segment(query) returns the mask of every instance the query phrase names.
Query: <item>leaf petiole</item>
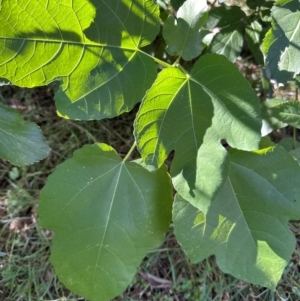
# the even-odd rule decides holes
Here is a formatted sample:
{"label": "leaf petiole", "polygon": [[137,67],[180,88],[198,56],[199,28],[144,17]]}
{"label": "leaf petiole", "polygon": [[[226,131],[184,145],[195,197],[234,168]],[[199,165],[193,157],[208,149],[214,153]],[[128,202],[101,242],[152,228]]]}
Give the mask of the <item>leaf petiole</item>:
{"label": "leaf petiole", "polygon": [[136,142],[134,142],[131,147],[127,154],[126,155],[123,159],[122,162],[123,162],[127,161],[130,156],[132,153],[136,146]]}
{"label": "leaf petiole", "polygon": [[137,50],[144,54],[150,57],[158,64],[162,66],[167,68],[172,67],[172,65],[157,58],[139,49]]}

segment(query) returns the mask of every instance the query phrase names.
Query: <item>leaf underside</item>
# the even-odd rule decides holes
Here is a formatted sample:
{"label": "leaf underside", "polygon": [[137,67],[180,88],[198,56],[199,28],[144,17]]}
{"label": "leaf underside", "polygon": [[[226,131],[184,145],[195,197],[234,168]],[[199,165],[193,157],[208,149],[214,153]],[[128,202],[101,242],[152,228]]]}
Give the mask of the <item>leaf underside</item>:
{"label": "leaf underside", "polygon": [[51,150],[45,140],[39,127],[34,123],[23,120],[20,114],[17,110],[9,108],[0,103],[0,157],[11,162],[13,165],[22,166],[29,165],[41,160],[47,156]]}
{"label": "leaf underside", "polygon": [[57,107],[60,115],[71,119],[100,119],[108,117],[112,117],[131,110],[136,103],[141,101],[145,92],[152,84],[156,76],[156,64],[152,59],[138,49],[153,42],[159,30],[159,10],[157,5],[149,0],[117,0],[113,1],[95,0],[88,1],[84,0],[65,1],[47,0],[34,0],[30,1],[20,0],[2,0],[0,8],[0,54],[0,76],[21,87],[33,87],[47,84],[56,80],[61,81],[61,86],[55,97]]}
{"label": "leaf underside", "polygon": [[228,179],[209,209],[206,215],[177,194],[173,209],[173,219],[176,237],[189,258],[194,262],[198,262],[215,253],[218,265],[224,272],[229,273],[238,278],[256,284],[262,285],[274,290],[295,247],[295,238],[288,226],[288,219],[300,219],[300,189],[298,184],[300,180],[299,165],[285,150],[278,146],[251,153],[250,152],[236,151],[231,154],[231,165]]}
{"label": "leaf underside", "polygon": [[248,83],[239,72],[236,67],[223,56],[211,54],[200,57],[194,66],[190,76],[185,74],[177,68],[166,68],[160,72],[157,79],[144,98],[135,122],[135,135],[138,148],[148,168],[155,169],[161,166],[170,152],[175,149],[175,155],[171,167],[171,175],[175,189],[186,199],[199,209],[205,211],[224,182],[227,176],[229,163],[227,153],[221,144],[221,140],[225,139],[231,147],[247,150],[257,149],[260,139],[260,130],[261,126],[259,102],[255,93]]}
{"label": "leaf underside", "polygon": [[86,145],[74,153],[73,157],[57,167],[56,171],[49,177],[46,185],[42,190],[40,198],[39,215],[42,226],[55,231],[55,236],[51,256],[51,260],[60,279],[69,289],[93,301],[107,301],[120,294],[130,282],[143,258],[150,249],[157,247],[161,244],[171,221],[172,187],[165,165],[153,174],[136,162],[123,162],[112,148],[104,144]]}

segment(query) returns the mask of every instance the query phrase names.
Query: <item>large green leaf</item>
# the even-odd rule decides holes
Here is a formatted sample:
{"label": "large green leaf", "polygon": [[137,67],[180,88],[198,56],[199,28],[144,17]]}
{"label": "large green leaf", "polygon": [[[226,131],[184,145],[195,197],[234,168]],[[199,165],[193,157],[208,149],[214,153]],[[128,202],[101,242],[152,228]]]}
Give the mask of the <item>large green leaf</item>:
{"label": "large green leaf", "polygon": [[32,164],[46,157],[50,151],[50,149],[45,140],[39,128],[35,123],[24,121],[17,110],[7,107],[0,103],[0,157],[10,161],[13,165],[22,166]]}
{"label": "large green leaf", "polygon": [[73,291],[84,296],[90,300],[99,301],[109,300],[123,291],[130,282],[134,275],[138,266],[149,249],[157,247],[163,240],[171,219],[172,193],[172,187],[165,165],[153,174],[136,162],[123,162],[112,148],[104,144],[87,145],[75,152],[73,157],[57,167],[56,171],[49,177],[46,185],[41,193],[39,211],[42,226],[50,229],[56,232],[52,249],[51,260],[59,277],[64,284]]}
{"label": "large green leaf", "polygon": [[201,26],[205,23],[208,15],[206,10],[208,9],[206,0],[187,0],[179,9],[177,13],[177,18],[170,14],[164,24],[163,31],[163,36],[166,42],[167,46],[166,51],[171,55],[181,56],[185,60],[191,60],[199,55],[201,51],[201,39],[204,37],[201,37],[200,30]]}
{"label": "large green leaf", "polygon": [[156,65],[152,58],[140,51],[140,47],[147,45],[155,38],[159,30],[159,7],[151,0],[116,0],[112,1],[100,0],[77,0],[71,1],[41,0],[2,0],[0,8],[0,76],[7,79],[16,85],[24,87],[32,87],[40,85],[45,85],[55,80],[60,80],[61,86],[55,97],[58,111],[66,117],[76,119],[98,119],[115,116],[131,109],[137,102],[141,101],[146,91],[152,84],[156,76]]}
{"label": "large green leaf", "polygon": [[300,73],[300,66],[299,62],[300,58],[299,50],[300,46],[300,4],[299,0],[278,0],[272,8],[272,27],[266,36],[262,47],[265,57],[266,63],[271,73],[271,78],[273,78],[280,82],[285,82]]}
{"label": "large green leaf", "polygon": [[268,148],[255,152],[234,151],[231,155],[231,162],[228,180],[212,204],[206,215],[179,196],[175,197],[173,212],[173,219],[176,237],[189,258],[194,262],[198,262],[212,254],[216,255],[218,265],[225,273],[230,273],[236,277],[247,281],[274,289],[286,265],[289,261],[295,246],[295,239],[288,226],[288,219],[300,219],[300,168],[296,161],[283,149],[277,146]]}
{"label": "large green leaf", "polygon": [[212,54],[201,57],[194,66],[190,75],[183,73],[179,68],[168,68],[161,71],[152,88],[148,91],[139,111],[135,123],[135,134],[138,148],[148,168],[156,169],[161,166],[170,152],[175,149],[175,156],[172,162],[171,174],[175,188],[184,197],[202,210],[206,210],[209,204],[226,179],[228,170],[228,155],[221,143],[221,139],[225,139],[233,147],[245,150],[257,149],[260,139],[260,130],[261,126],[259,101],[255,93],[243,76],[239,73],[238,69],[223,56]]}

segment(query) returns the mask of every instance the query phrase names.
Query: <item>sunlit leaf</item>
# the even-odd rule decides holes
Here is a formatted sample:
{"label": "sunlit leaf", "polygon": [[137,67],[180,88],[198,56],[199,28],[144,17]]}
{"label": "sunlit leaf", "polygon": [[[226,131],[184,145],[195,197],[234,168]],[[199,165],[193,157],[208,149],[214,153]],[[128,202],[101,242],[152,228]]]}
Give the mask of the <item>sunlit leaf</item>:
{"label": "sunlit leaf", "polygon": [[225,139],[230,146],[237,148],[247,150],[257,149],[260,139],[260,130],[261,126],[259,100],[249,84],[234,65],[223,56],[213,54],[201,57],[194,66],[190,75],[184,73],[178,68],[168,68],[161,71],[152,87],[147,93],[136,118],[135,127],[135,134],[138,147],[143,158],[149,169],[155,169],[161,166],[171,151],[175,149],[175,156],[172,162],[171,174],[175,188],[185,198],[196,206],[206,210],[209,204],[223,184],[227,176],[228,170],[228,156],[220,140]]}
{"label": "sunlit leaf", "polygon": [[270,70],[271,78],[284,83],[300,73],[300,66],[299,62],[300,58],[299,50],[300,46],[300,2],[297,0],[278,0],[273,7],[271,11],[272,17],[272,27],[266,35],[262,48],[265,55],[266,64]]}
{"label": "sunlit leaf", "polygon": [[0,10],[0,76],[19,86],[30,87],[45,85],[55,80],[62,82],[60,88],[55,97],[58,110],[63,117],[77,119],[98,119],[115,116],[130,110],[136,103],[141,101],[146,91],[152,84],[156,76],[156,64],[149,56],[140,51],[140,48],[147,45],[153,41],[159,30],[159,10],[157,4],[148,0],[116,0],[112,1],[98,0],[87,1],[83,0],[65,1],[47,0],[2,0]]}
{"label": "sunlit leaf", "polygon": [[41,193],[39,210],[40,220],[43,227],[53,230],[55,235],[52,251],[51,260],[60,279],[69,289],[93,301],[104,301],[109,300],[121,293],[130,282],[134,275],[138,266],[149,249],[157,247],[162,241],[171,221],[172,187],[165,166],[153,173],[150,172],[138,163],[134,162],[123,162],[112,148],[104,144],[87,145],[75,152],[73,157],[57,167],[56,171],[49,177],[46,185]]}
{"label": "sunlit leaf", "polygon": [[0,103],[0,157],[5,159],[18,166],[30,165],[46,157],[49,153],[50,149],[45,140],[39,127],[34,123],[23,120],[20,114],[17,110],[7,107]]}
{"label": "sunlit leaf", "polygon": [[198,262],[215,253],[218,265],[224,272],[229,273],[240,279],[273,289],[275,288],[295,248],[295,238],[288,226],[288,219],[300,219],[300,168],[296,161],[283,149],[277,146],[250,153],[251,152],[236,151],[231,154],[230,170],[228,179],[209,209],[206,215],[177,194],[173,211],[173,219],[176,236],[187,255],[193,262]]}
{"label": "sunlit leaf", "polygon": [[171,55],[181,56],[185,60],[191,60],[199,55],[201,51],[201,38],[200,29],[205,22],[208,16],[207,11],[208,8],[206,0],[187,0],[178,10],[176,18],[171,14],[168,17],[164,24],[163,31],[163,36],[166,42],[167,46],[166,51]]}

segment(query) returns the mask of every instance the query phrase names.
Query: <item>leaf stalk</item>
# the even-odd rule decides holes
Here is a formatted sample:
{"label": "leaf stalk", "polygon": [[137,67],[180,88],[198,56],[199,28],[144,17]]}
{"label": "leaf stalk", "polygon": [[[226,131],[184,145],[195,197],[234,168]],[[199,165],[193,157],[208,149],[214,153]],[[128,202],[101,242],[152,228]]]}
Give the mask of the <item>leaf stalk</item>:
{"label": "leaf stalk", "polygon": [[136,146],[136,143],[135,140],[127,154],[126,155],[123,159],[122,162],[123,162],[127,161],[129,157],[130,157]]}

